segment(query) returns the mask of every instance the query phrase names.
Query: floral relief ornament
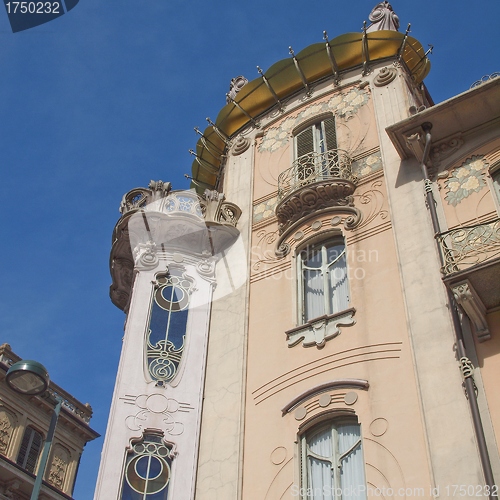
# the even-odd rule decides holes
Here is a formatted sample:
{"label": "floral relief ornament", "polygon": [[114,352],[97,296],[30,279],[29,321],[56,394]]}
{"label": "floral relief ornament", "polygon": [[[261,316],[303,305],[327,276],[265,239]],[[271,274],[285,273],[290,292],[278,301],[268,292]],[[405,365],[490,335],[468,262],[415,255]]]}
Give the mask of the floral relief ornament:
{"label": "floral relief ornament", "polygon": [[327,101],[313,104],[307,107],[295,116],[291,116],[282,121],[278,127],[271,127],[265,133],[259,146],[259,152],[268,151],[273,152],[287,144],[292,130],[301,122],[306,119],[324,112],[330,111],[338,117],[349,119],[356,113],[359,108],[367,103],[369,99],[369,94],[367,90],[361,89],[356,87],[351,89],[346,94],[338,93]]}
{"label": "floral relief ornament", "polygon": [[450,176],[446,179],[445,184],[447,191],[445,198],[449,205],[455,206],[474,192],[478,192],[486,186],[483,173],[488,166],[483,156],[473,156],[465,161],[460,167],[455,168]]}

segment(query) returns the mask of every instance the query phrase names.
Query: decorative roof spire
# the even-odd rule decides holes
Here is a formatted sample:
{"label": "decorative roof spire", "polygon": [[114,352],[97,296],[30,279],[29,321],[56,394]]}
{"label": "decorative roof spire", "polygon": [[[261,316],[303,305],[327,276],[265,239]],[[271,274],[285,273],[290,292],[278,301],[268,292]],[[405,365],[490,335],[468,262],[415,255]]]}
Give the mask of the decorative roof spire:
{"label": "decorative roof spire", "polygon": [[399,20],[398,16],[394,12],[392,7],[388,1],[383,1],[376,5],[369,15],[369,20],[373,23],[367,28],[366,32],[371,32],[379,30],[387,30],[398,31],[399,25]]}

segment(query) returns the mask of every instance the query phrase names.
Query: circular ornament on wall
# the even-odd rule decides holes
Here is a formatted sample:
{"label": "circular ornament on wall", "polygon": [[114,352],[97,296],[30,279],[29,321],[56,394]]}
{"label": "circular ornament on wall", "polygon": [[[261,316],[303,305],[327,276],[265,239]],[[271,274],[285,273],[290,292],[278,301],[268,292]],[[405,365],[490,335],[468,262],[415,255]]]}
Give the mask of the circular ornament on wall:
{"label": "circular ornament on wall", "polygon": [[393,67],[389,68],[389,67],[382,68],[374,79],[374,85],[378,87],[384,86],[392,82],[396,78],[397,74],[397,69]]}
{"label": "circular ornament on wall", "polygon": [[299,407],[295,412],[295,419],[301,421],[299,420],[303,420],[306,417],[307,413],[307,412],[306,408],[303,407]]}
{"label": "circular ornament on wall", "polygon": [[325,394],[321,395],[318,402],[320,407],[327,407],[331,402],[331,395],[329,394]]}
{"label": "circular ornament on wall", "polygon": [[271,454],[270,459],[273,464],[278,465],[284,462],[287,456],[287,449],[284,447],[278,447],[273,450]]}
{"label": "circular ornament on wall", "polygon": [[344,397],[344,401],[346,405],[352,405],[357,402],[358,396],[356,392],[355,392],[348,392]]}
{"label": "circular ornament on wall", "polygon": [[371,423],[369,427],[369,429],[372,435],[376,437],[379,437],[386,433],[386,432],[388,428],[388,421],[384,418],[375,418]]}

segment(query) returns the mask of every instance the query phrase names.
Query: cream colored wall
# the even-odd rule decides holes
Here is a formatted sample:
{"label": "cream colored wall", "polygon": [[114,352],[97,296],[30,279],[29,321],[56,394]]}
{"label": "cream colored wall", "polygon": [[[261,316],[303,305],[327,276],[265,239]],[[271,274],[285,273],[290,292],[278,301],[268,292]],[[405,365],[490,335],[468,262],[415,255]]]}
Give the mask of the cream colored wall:
{"label": "cream colored wall", "polygon": [[437,250],[433,244],[433,232],[429,214],[425,206],[423,179],[418,163],[414,160],[402,161],[385,131],[387,127],[409,117],[408,101],[402,92],[402,81],[396,78],[392,83],[374,90],[374,106],[380,140],[398,263],[407,319],[407,329],[414,361],[417,384],[433,483],[441,487],[441,498],[452,498],[451,493],[446,494],[446,487],[453,484],[482,485],[484,479],[479,461],[475,436],[454,349],[453,326],[444,286],[441,280]]}
{"label": "cream colored wall", "polygon": [[[433,498],[431,487],[440,486],[440,498],[448,498],[445,486],[453,484],[483,484],[473,430],[453,347],[454,339],[429,216],[425,207],[421,175],[415,160],[402,163],[384,128],[409,116],[409,107],[421,103],[420,93],[397,66],[394,80],[378,88],[374,83],[383,64],[377,65],[367,77],[355,72],[344,76],[340,89],[327,82],[319,83],[309,99],[303,93],[286,102],[284,115],[274,112],[260,118],[260,128],[249,127],[233,140],[233,144],[248,140],[249,148],[240,156],[231,151],[226,165],[223,192],[243,209],[243,233],[249,256],[249,284],[225,304],[213,304],[196,499],[214,500],[291,498],[292,484],[299,484],[297,439],[305,424],[323,411],[354,411],[361,423],[368,485],[379,487],[410,488],[422,498]],[[353,196],[354,206],[363,213],[357,229],[346,229],[347,213],[321,211],[309,215],[283,239],[293,250],[282,259],[274,254],[280,238],[275,212],[278,174],[291,167],[293,157],[292,132],[315,116],[327,112],[336,113],[339,146],[351,155],[360,182]],[[362,270],[363,278],[350,280],[355,325],[341,327],[341,334],[327,342],[323,348],[296,346],[288,347],[285,332],[298,325],[295,249],[320,234],[344,234],[351,257],[377,250],[377,257],[367,261],[349,260],[350,267]],[[306,417],[298,421],[294,409],[282,416],[282,408],[301,393],[321,383],[347,377],[368,380],[369,389],[337,388],[327,390],[333,402],[320,408],[318,394],[311,395],[298,405],[307,409]],[[493,390],[493,370],[483,369],[486,391]],[[353,405],[344,404],[343,396],[352,391],[359,397]],[[485,214],[492,210],[485,197],[479,204]],[[223,458],[218,446],[226,450]]]}
{"label": "cream colored wall", "polygon": [[[437,183],[439,187],[441,209],[444,216],[442,223],[444,229],[454,229],[463,226],[473,226],[499,218],[498,202],[488,171],[500,158],[500,139],[484,141],[484,137],[479,137],[474,140],[470,140],[457,151],[456,157],[447,162],[443,161],[439,167]],[[487,437],[490,455],[495,473],[499,475],[498,451],[500,447],[500,401],[497,384],[500,373],[500,313],[497,308],[490,312],[486,317],[491,336],[489,340],[478,342],[473,333],[478,365],[475,377],[480,390],[484,392],[485,399],[481,416]],[[496,248],[490,244],[483,255],[476,256],[480,261],[487,258],[496,258]]]}
{"label": "cream colored wall", "polygon": [[449,229],[461,226],[468,226],[478,224],[498,217],[496,197],[489,178],[489,168],[500,159],[500,138],[476,148],[472,147],[474,143],[460,149],[460,157],[451,163],[443,162],[438,170],[437,183],[439,187],[440,199],[445,218],[444,225]]}
{"label": "cream colored wall", "polygon": [[[267,137],[265,128],[262,138],[257,139],[254,190],[254,223],[253,227],[248,342],[247,391],[245,424],[243,498],[275,499],[292,497],[292,484],[299,486],[297,441],[301,426],[324,410],[354,409],[362,426],[367,482],[374,488],[424,487],[427,499],[431,485],[419,399],[408,336],[406,315],[384,178],[381,170],[364,169],[354,196],[354,205],[364,213],[360,227],[351,231],[343,227],[347,215],[323,211],[307,217],[292,233],[303,232],[300,242],[292,235],[285,239],[293,249],[285,258],[279,259],[274,254],[278,237],[278,227],[273,212],[279,173],[292,165],[292,140],[273,151],[260,151]],[[297,326],[297,296],[295,248],[322,233],[326,237],[334,230],[343,232],[346,239],[350,274],[351,306],[355,308],[355,325],[341,328],[341,334],[326,343],[323,349],[298,345],[288,348],[285,331]],[[364,88],[369,101],[348,118],[337,117],[339,148],[346,149],[354,158],[378,151],[378,139],[370,88]],[[341,378],[367,379],[370,385],[368,390],[345,388],[330,390],[333,402],[324,408],[318,406],[318,394],[313,395],[303,403],[309,410],[302,421],[294,417],[295,409],[283,416],[281,409],[298,395],[319,384]],[[329,94],[312,103],[306,102],[301,109],[314,108],[317,104],[329,102],[335,94],[330,86]],[[358,400],[351,407],[341,401],[347,392],[357,392]],[[301,115],[298,109],[269,126],[279,129],[286,120]],[[359,89],[359,80],[355,87],[349,86],[341,91],[345,96],[352,88]],[[333,226],[331,219],[337,214],[341,222]]]}
{"label": "cream colored wall", "polygon": [[497,449],[500,450],[500,393],[498,389],[498,383],[500,375],[500,309],[487,315],[488,324],[491,334],[491,339],[482,343],[476,342],[476,350],[483,384],[487,399],[488,407],[496,439]]}

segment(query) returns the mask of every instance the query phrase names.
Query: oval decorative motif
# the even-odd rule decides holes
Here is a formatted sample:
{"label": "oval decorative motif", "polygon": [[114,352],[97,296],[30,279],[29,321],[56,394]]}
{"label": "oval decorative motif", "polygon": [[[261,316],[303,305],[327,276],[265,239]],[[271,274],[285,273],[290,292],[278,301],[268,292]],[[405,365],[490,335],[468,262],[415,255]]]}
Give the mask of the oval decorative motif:
{"label": "oval decorative motif", "polygon": [[272,463],[276,465],[278,465],[284,462],[287,456],[287,449],[284,447],[279,447],[275,448],[271,454],[270,458]]}

